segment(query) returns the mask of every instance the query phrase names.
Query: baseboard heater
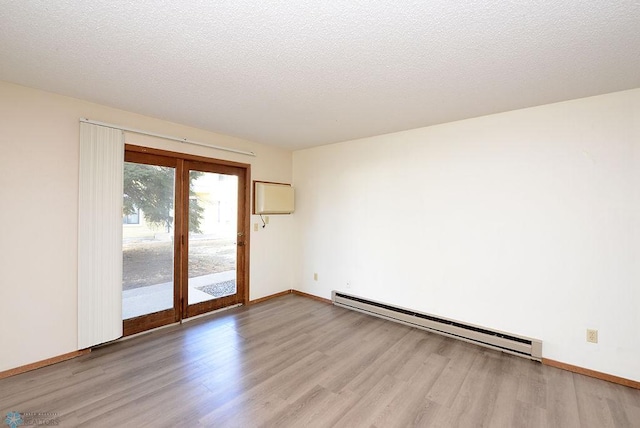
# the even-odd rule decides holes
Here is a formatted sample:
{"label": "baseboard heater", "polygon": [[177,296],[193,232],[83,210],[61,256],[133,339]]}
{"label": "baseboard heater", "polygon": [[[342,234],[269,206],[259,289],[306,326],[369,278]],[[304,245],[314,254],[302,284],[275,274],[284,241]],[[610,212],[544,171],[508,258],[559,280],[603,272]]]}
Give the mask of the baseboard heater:
{"label": "baseboard heater", "polygon": [[542,342],[539,340],[488,329],[481,327],[416,311],[375,301],[333,290],[332,295],[332,300],[335,305],[429,331],[483,346],[504,352],[538,361],[542,359]]}

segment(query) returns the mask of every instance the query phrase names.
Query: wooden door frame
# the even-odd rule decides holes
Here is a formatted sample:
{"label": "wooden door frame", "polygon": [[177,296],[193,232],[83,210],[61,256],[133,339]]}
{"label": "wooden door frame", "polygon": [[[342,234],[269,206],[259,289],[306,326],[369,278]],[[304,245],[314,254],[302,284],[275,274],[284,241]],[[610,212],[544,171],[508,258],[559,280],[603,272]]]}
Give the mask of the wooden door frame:
{"label": "wooden door frame", "polygon": [[[243,257],[238,257],[236,269],[244,280],[243,284],[237,283],[239,296],[242,305],[248,305],[250,294],[250,231],[251,165],[242,163],[140,146],[125,144],[125,159],[129,152],[134,159],[147,159],[150,164],[158,159],[171,159],[175,161],[176,174],[186,174],[185,161],[231,167],[241,169],[238,185],[243,187],[244,198],[238,201],[238,229],[244,232],[244,245],[238,248],[238,256],[241,252]],[[156,313],[152,318],[137,317],[124,321],[124,336],[130,335],[171,323],[180,321],[180,312],[182,312],[182,319],[187,318],[187,302],[182,293],[185,286],[183,278],[187,276],[183,272],[184,266],[180,265],[180,260],[186,259],[183,255],[185,238],[183,234],[186,215],[180,202],[184,197],[184,189],[175,188],[176,201],[175,206],[174,249],[174,271],[180,276],[174,279],[174,308],[180,308],[179,311],[167,310]]]}

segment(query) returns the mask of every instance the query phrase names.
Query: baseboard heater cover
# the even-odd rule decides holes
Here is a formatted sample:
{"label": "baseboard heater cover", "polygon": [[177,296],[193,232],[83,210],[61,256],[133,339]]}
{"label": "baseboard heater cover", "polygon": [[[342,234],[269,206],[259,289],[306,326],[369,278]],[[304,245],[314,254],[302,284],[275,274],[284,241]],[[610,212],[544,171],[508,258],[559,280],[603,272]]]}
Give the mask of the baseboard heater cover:
{"label": "baseboard heater cover", "polygon": [[542,360],[542,342],[539,340],[485,328],[412,310],[379,302],[361,297],[351,295],[333,290],[331,295],[334,305],[368,314],[432,332],[455,338],[504,352],[538,361]]}

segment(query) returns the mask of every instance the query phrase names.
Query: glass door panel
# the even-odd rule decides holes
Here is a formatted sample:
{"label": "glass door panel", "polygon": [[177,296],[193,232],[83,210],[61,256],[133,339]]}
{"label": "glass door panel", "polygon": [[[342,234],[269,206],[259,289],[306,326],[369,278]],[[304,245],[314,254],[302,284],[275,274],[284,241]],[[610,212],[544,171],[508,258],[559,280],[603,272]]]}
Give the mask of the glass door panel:
{"label": "glass door panel", "polygon": [[237,294],[236,272],[236,247],[238,228],[238,177],[235,175],[189,170],[188,248],[188,305],[194,305],[230,296]]}
{"label": "glass door panel", "polygon": [[123,259],[123,320],[129,319],[174,309],[174,243],[175,221],[174,209],[175,203],[175,168],[171,167],[130,162],[124,162]]}

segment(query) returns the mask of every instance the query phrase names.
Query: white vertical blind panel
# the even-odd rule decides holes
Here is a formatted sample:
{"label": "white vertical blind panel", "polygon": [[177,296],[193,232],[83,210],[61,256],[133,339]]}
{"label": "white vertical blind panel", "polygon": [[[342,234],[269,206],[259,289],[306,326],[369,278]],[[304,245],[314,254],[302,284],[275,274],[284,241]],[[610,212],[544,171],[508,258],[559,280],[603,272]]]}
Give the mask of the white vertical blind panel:
{"label": "white vertical blind panel", "polygon": [[122,214],[123,192],[124,136],[121,130],[84,123],[80,123],[79,205],[78,278],[78,348],[83,349],[118,338],[122,336]]}

